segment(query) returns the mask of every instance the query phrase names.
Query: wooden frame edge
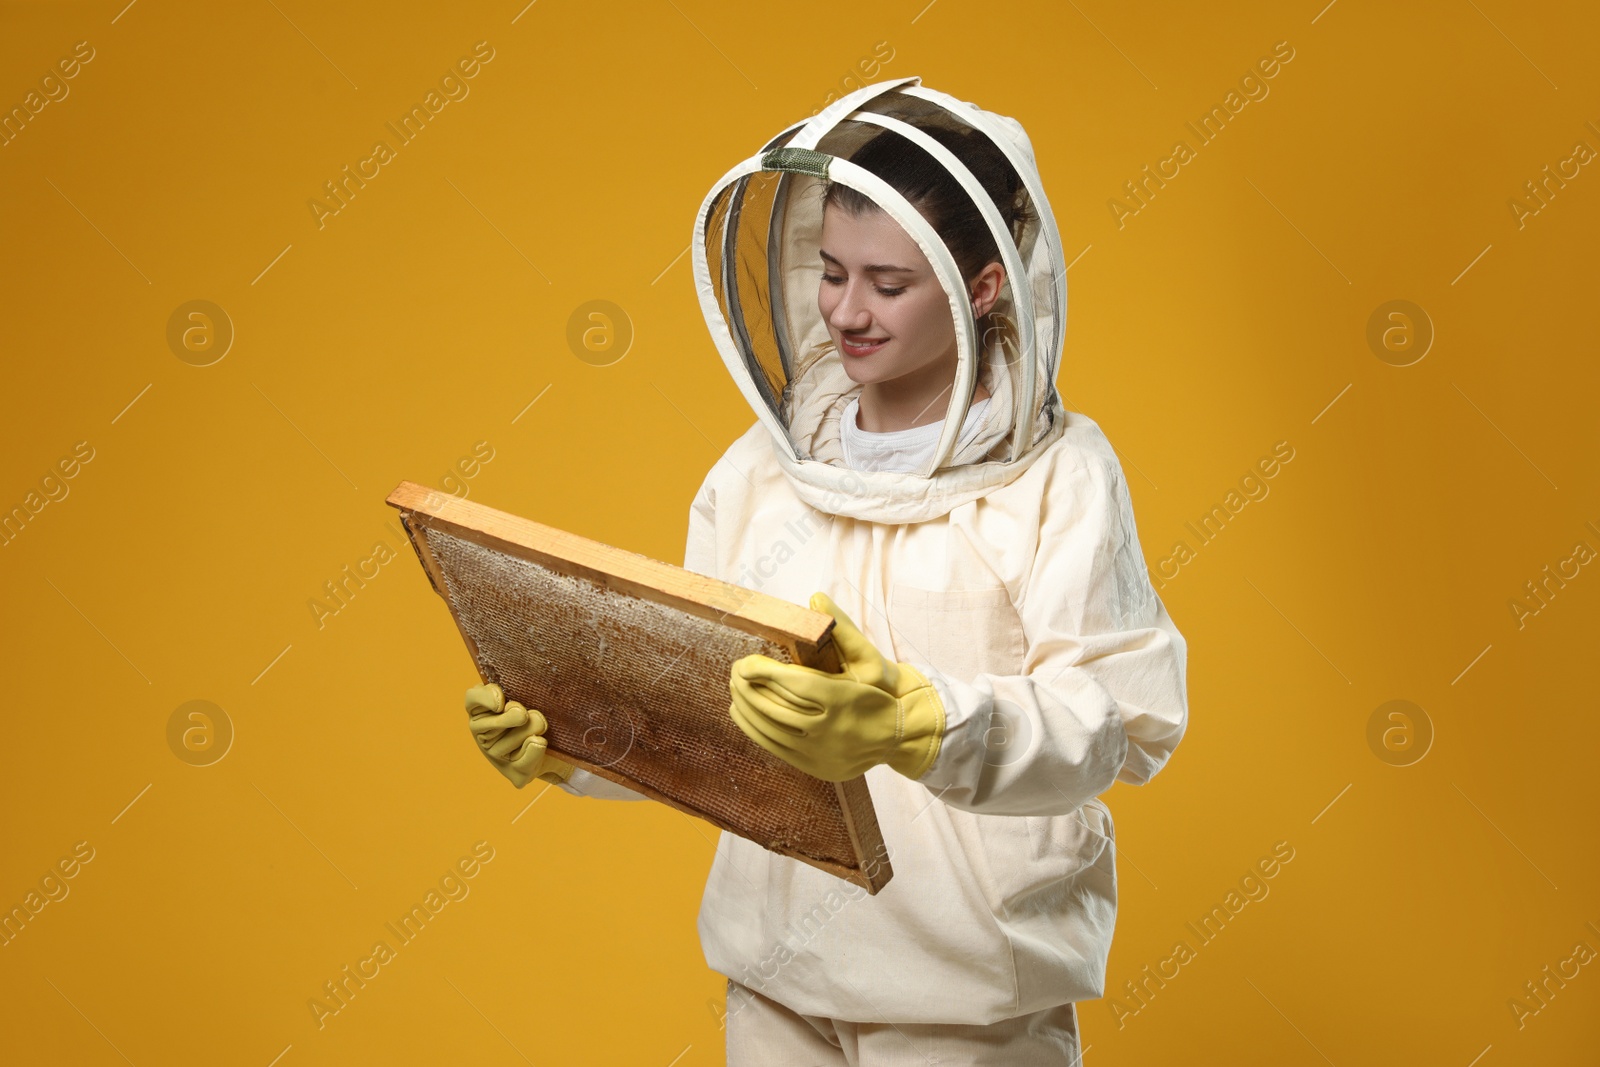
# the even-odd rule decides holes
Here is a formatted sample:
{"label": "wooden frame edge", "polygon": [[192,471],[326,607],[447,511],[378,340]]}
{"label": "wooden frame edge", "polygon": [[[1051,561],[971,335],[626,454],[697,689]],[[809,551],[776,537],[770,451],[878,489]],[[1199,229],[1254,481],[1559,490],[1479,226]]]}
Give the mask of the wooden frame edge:
{"label": "wooden frame edge", "polygon": [[[434,490],[411,481],[402,481],[385,501],[401,512],[425,517],[427,525],[568,575],[582,578],[604,587],[685,610],[705,606],[723,613],[720,620],[752,634],[789,646],[818,649],[831,644],[832,617],[756,590],[752,590],[489,507]],[[614,556],[624,573],[592,569],[580,557],[592,553]],[[688,586],[680,596],[661,588],[684,587],[686,575]],[[545,550],[550,545],[558,546],[555,552]]]}

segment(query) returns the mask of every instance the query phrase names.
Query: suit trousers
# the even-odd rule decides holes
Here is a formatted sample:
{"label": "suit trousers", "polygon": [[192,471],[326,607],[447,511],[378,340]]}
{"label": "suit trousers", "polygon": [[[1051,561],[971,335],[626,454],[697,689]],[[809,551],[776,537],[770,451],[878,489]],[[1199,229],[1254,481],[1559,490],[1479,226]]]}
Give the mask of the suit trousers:
{"label": "suit trousers", "polygon": [[1082,1067],[1076,1007],[1070,1002],[988,1025],[869,1022],[852,1022],[800,1014],[730,978],[727,996],[727,1067],[919,1067],[960,1065],[1022,1067]]}

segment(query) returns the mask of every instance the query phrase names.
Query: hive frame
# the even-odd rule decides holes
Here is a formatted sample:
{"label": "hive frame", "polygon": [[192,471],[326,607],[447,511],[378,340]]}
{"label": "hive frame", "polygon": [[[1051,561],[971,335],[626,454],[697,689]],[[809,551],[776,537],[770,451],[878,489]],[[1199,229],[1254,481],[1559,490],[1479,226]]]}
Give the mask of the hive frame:
{"label": "hive frame", "polygon": [[[465,541],[560,576],[592,584],[597,591],[660,605],[776,645],[792,662],[830,672],[840,671],[830,616],[790,602],[516,516],[405,480],[386,499],[397,511],[432,587],[444,600],[483,681],[501,683],[507,699],[520,699],[530,707],[529,695],[508,690],[502,680],[514,664],[492,662],[481,647],[492,635],[474,632],[459,603],[471,591],[453,588],[439,550],[450,539]],[[893,876],[865,776],[833,784],[812,777],[756,747],[719,708],[721,726],[709,729],[703,739],[714,755],[718,747],[760,764],[762,787],[798,790],[810,801],[829,810],[835,802],[840,826],[821,826],[822,831],[846,837],[854,858],[838,861],[806,853],[791,836],[755,834],[738,819],[712,813],[674,790],[662,791],[621,772],[616,766],[558,749],[554,736],[562,713],[546,701],[540,709],[551,722],[549,754],[777,852],[809,864],[875,893]],[[814,825],[792,827],[797,838],[820,828]],[[504,646],[506,636],[496,633],[494,643]],[[447,535],[432,545],[430,533]],[[672,709],[651,708],[670,717]]]}

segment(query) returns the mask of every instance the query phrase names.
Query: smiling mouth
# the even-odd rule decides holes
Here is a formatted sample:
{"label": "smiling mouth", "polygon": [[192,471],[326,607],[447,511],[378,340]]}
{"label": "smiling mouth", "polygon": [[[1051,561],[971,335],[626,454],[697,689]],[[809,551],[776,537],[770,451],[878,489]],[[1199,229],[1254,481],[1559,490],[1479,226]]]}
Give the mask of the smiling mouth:
{"label": "smiling mouth", "polygon": [[874,348],[886,343],[890,338],[854,338],[844,335],[841,340],[846,347],[854,349],[863,349]]}

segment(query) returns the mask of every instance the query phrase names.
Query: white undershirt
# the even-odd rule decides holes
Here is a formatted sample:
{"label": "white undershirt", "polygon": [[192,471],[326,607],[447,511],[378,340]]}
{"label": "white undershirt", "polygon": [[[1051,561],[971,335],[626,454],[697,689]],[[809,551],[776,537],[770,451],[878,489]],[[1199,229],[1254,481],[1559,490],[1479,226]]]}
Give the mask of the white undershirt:
{"label": "white undershirt", "polygon": [[[935,452],[943,427],[944,420],[896,431],[871,432],[860,429],[857,421],[859,394],[850,400],[841,418],[841,438],[846,466],[856,470],[917,472],[922,469]],[[990,398],[986,397],[971,406],[964,421],[958,447],[973,437],[977,430],[984,410]]]}

